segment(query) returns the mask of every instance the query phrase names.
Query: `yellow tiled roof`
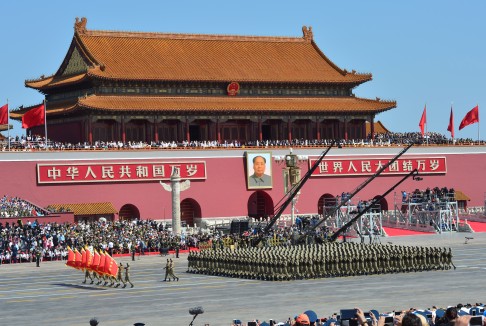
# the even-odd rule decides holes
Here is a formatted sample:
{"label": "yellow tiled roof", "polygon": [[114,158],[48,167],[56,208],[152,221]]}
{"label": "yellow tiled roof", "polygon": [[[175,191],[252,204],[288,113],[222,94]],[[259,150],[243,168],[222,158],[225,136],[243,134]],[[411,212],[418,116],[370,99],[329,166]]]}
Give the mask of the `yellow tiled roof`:
{"label": "yellow tiled roof", "polygon": [[470,201],[470,198],[461,191],[457,190],[455,190],[455,197],[456,201]]}
{"label": "yellow tiled roof", "polygon": [[[188,34],[147,33],[86,30],[86,18],[80,23],[75,23],[75,33],[71,48],[76,47],[89,67],[87,74],[98,78],[118,80],[197,81],[237,82],[316,83],[342,83],[359,84],[372,79],[371,74],[361,74],[340,69],[328,58],[321,51],[306,30],[303,37],[270,37]],[[71,83],[79,81],[85,77],[84,73],[76,76],[60,78],[50,77],[43,77],[37,80],[27,81],[26,85],[33,88],[51,87],[63,83]]]}
{"label": "yellow tiled roof", "polygon": [[49,206],[57,210],[63,208],[72,212],[76,215],[91,215],[110,214],[114,214],[118,213],[111,202],[104,202],[100,203],[88,203],[66,204],[50,204]]}
{"label": "yellow tiled roof", "polygon": [[[374,132],[377,133],[388,133],[389,131],[383,124],[381,121],[376,121],[378,122],[374,122]],[[369,122],[367,120],[366,125],[366,133],[367,135],[370,134],[371,130],[371,126]]]}
{"label": "yellow tiled roof", "polygon": [[[273,113],[298,112],[319,114],[324,113],[379,113],[396,107],[396,101],[375,100],[353,97],[251,97],[237,96],[198,96],[108,96],[92,95],[75,101],[56,102],[48,104],[47,116],[62,114],[79,109],[85,109],[103,111],[140,111],[172,114],[209,112],[207,113],[229,114],[248,113],[252,112]],[[20,119],[30,108],[24,108],[10,113],[11,119]]]}
{"label": "yellow tiled roof", "polygon": [[338,113],[347,112],[380,112],[396,107],[396,102],[365,99],[352,97],[336,98],[321,97],[309,98],[254,97],[232,96],[208,97],[172,97],[118,96],[89,96],[79,100],[79,106],[95,110],[145,111],[176,112],[202,112],[206,111],[223,113],[266,112],[320,112],[334,112]]}

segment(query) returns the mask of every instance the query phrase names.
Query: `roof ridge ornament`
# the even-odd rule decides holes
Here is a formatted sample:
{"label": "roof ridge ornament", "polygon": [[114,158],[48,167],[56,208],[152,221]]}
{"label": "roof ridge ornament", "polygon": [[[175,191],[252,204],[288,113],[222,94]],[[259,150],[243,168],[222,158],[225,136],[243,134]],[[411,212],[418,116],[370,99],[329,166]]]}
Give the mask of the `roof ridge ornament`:
{"label": "roof ridge ornament", "polygon": [[308,41],[309,42],[313,41],[313,37],[312,26],[307,27],[307,26],[304,25],[302,28],[303,36],[304,40]]}
{"label": "roof ridge ornament", "polygon": [[83,17],[80,19],[77,17],[76,16],[75,23],[75,27],[74,25],[75,30],[77,33],[82,34],[86,33],[87,29],[86,30],[87,18]]}

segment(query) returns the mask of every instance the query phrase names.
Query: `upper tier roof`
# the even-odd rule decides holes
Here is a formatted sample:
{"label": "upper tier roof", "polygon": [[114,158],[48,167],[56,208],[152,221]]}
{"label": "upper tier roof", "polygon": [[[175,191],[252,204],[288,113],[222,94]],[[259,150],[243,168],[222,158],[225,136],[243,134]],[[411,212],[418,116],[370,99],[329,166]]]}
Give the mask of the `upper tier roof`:
{"label": "upper tier roof", "polygon": [[[80,81],[87,75],[92,77],[117,80],[203,81],[228,82],[234,81],[243,82],[310,83],[344,83],[357,85],[371,79],[371,74],[360,74],[340,69],[321,52],[313,40],[312,28],[303,27],[304,37],[268,37],[213,35],[152,33],[101,31],[86,30],[86,19],[82,18],[75,26],[74,38],[65,60],[55,75],[25,82],[28,87],[42,89]],[[67,74],[66,67],[74,50],[81,55],[87,71]]]}
{"label": "upper tier roof", "polygon": [[[67,114],[80,109],[109,112],[120,111],[155,112],[160,114],[193,113],[211,112],[217,114],[248,114],[263,112],[267,114],[278,113],[305,113],[313,114],[365,113],[376,114],[390,109],[396,106],[396,102],[392,101],[375,100],[352,97],[341,97],[337,98],[319,97],[294,98],[288,97],[254,97],[232,96],[205,97],[191,96],[118,96],[93,95],[85,97],[81,97],[74,101],[70,100],[55,102],[48,105],[47,116]],[[31,107],[25,107],[10,113],[11,119],[20,119],[24,113],[31,109]]]}

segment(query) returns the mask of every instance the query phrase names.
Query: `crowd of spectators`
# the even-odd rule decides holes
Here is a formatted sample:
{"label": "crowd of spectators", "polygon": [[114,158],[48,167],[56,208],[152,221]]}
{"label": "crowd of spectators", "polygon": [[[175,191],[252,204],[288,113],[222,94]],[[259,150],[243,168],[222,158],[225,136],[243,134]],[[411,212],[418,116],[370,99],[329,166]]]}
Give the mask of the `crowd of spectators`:
{"label": "crowd of spectators", "polygon": [[255,319],[244,324],[240,319],[233,319],[232,326],[271,326],[275,325],[280,326],[304,326],[308,325],[313,326],[475,326],[486,326],[486,318],[485,307],[482,303],[468,304],[464,305],[460,303],[455,306],[450,306],[446,308],[438,308],[434,305],[432,308],[420,309],[412,308],[381,313],[376,310],[364,311],[360,308],[344,309],[325,318],[319,318],[315,312],[310,310],[280,322],[271,318],[268,322]]}
{"label": "crowd of spectators", "polygon": [[[314,311],[308,310],[300,314],[293,317],[289,317],[284,321],[278,321],[274,319],[269,319],[269,321],[261,321],[257,319],[245,323],[238,319],[233,319],[231,326],[486,326],[486,316],[485,307],[482,303],[468,304],[464,305],[460,303],[455,306],[450,306],[446,308],[438,308],[432,305],[432,308],[420,309],[412,308],[381,313],[373,309],[365,312],[362,308],[341,309],[339,314],[335,313],[325,318],[319,318]],[[98,319],[93,318],[88,322],[93,326],[99,325]],[[142,323],[138,323],[134,325],[145,325]],[[207,326],[211,324],[204,324]]]}
{"label": "crowd of spectators", "polygon": [[405,192],[407,191],[402,191],[402,203],[428,203],[432,202],[432,203],[448,201],[453,201],[455,198],[455,191],[453,187],[449,189],[446,187],[438,188],[440,187],[436,187],[432,188],[428,187],[424,190],[416,189],[410,193]]}
{"label": "crowd of spectators", "polygon": [[454,202],[455,200],[455,191],[453,187],[449,189],[446,187],[441,188],[437,187],[432,188],[428,187],[428,188],[424,190],[416,189],[412,192],[408,193],[405,191],[401,191],[402,199],[402,212],[406,211],[408,204],[416,205],[418,211],[436,211],[442,209],[447,209],[447,203]]}
{"label": "crowd of spectators", "polygon": [[11,218],[33,216],[44,216],[46,213],[46,211],[39,207],[21,198],[13,196],[4,195],[4,196],[0,198],[0,218]]}
{"label": "crowd of spectators", "polygon": [[162,248],[173,249],[177,247],[184,250],[190,247],[196,247],[201,240],[207,240],[204,234],[190,234],[177,236],[165,228],[163,224],[148,220],[131,222],[127,221],[106,222],[102,221],[96,222],[66,223],[61,224],[55,223],[48,223],[42,224],[37,221],[24,224],[20,219],[15,223],[0,223],[0,257],[3,263],[14,263],[26,261],[32,261],[35,249],[39,247],[42,251],[43,259],[52,260],[65,259],[68,245],[72,248],[80,248],[88,245],[98,250],[104,250],[112,254],[121,254],[130,252],[133,248],[142,253],[149,251],[160,252]]}
{"label": "crowd of spectators", "polygon": [[[419,132],[407,132],[403,133],[397,132],[388,132],[386,133],[379,133],[375,134],[375,143],[404,144],[404,145],[412,143],[421,144],[451,144],[452,140],[448,139],[445,135],[435,132],[429,132],[424,136]],[[467,140],[457,139],[456,138],[455,143],[465,142]],[[468,140],[468,142],[472,142],[472,140]]]}
{"label": "crowd of spectators", "polygon": [[[296,244],[301,235],[306,232],[302,224],[314,224],[318,221],[318,216],[310,217],[301,216],[296,224],[288,227],[283,227],[264,235],[260,224],[253,225],[240,234],[236,233],[227,234],[213,227],[208,229],[196,228],[188,228],[180,235],[174,234],[168,224],[149,220],[117,221],[105,221],[70,223],[40,223],[36,221],[24,224],[20,219],[15,223],[0,223],[0,259],[3,263],[31,261],[34,257],[34,251],[38,246],[42,251],[43,260],[55,260],[66,259],[67,247],[76,248],[91,246],[95,249],[107,251],[111,254],[127,254],[134,250],[140,254],[150,252],[165,253],[170,250],[185,250],[209,246],[215,249],[232,246],[250,247],[261,241],[263,246],[284,245]],[[330,229],[323,227],[315,230],[313,235],[316,242],[323,242],[330,234]]]}
{"label": "crowd of spectators", "polygon": [[[333,139],[306,139],[280,140],[258,140],[242,142],[237,140],[219,142],[214,140],[196,141],[161,141],[157,142],[131,141],[127,142],[115,141],[96,141],[92,143],[85,142],[75,143],[66,143],[51,141],[46,142],[43,136],[18,136],[10,138],[10,150],[45,150],[47,148],[53,150],[125,150],[148,149],[212,149],[235,148],[243,148],[247,147],[258,148],[291,147],[306,147],[327,146],[332,143]],[[376,133],[373,140],[370,134],[364,139],[334,139],[339,147],[358,146],[400,146],[412,143],[420,144],[447,145],[467,145],[476,143],[471,139],[448,139],[445,135],[434,132],[430,132],[424,137],[418,132],[410,132],[404,133],[389,132],[385,133]],[[0,144],[2,152],[8,150],[8,140],[5,140]]]}

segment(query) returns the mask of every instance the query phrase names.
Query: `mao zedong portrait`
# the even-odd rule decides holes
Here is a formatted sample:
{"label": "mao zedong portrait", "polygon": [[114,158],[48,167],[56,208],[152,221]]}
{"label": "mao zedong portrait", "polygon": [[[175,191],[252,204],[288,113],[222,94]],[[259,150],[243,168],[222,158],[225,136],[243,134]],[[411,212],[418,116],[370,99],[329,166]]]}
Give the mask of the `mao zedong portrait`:
{"label": "mao zedong portrait", "polygon": [[272,187],[272,178],[269,174],[265,174],[266,170],[266,158],[260,155],[256,155],[252,160],[254,173],[249,177],[248,184],[250,188],[255,187]]}

